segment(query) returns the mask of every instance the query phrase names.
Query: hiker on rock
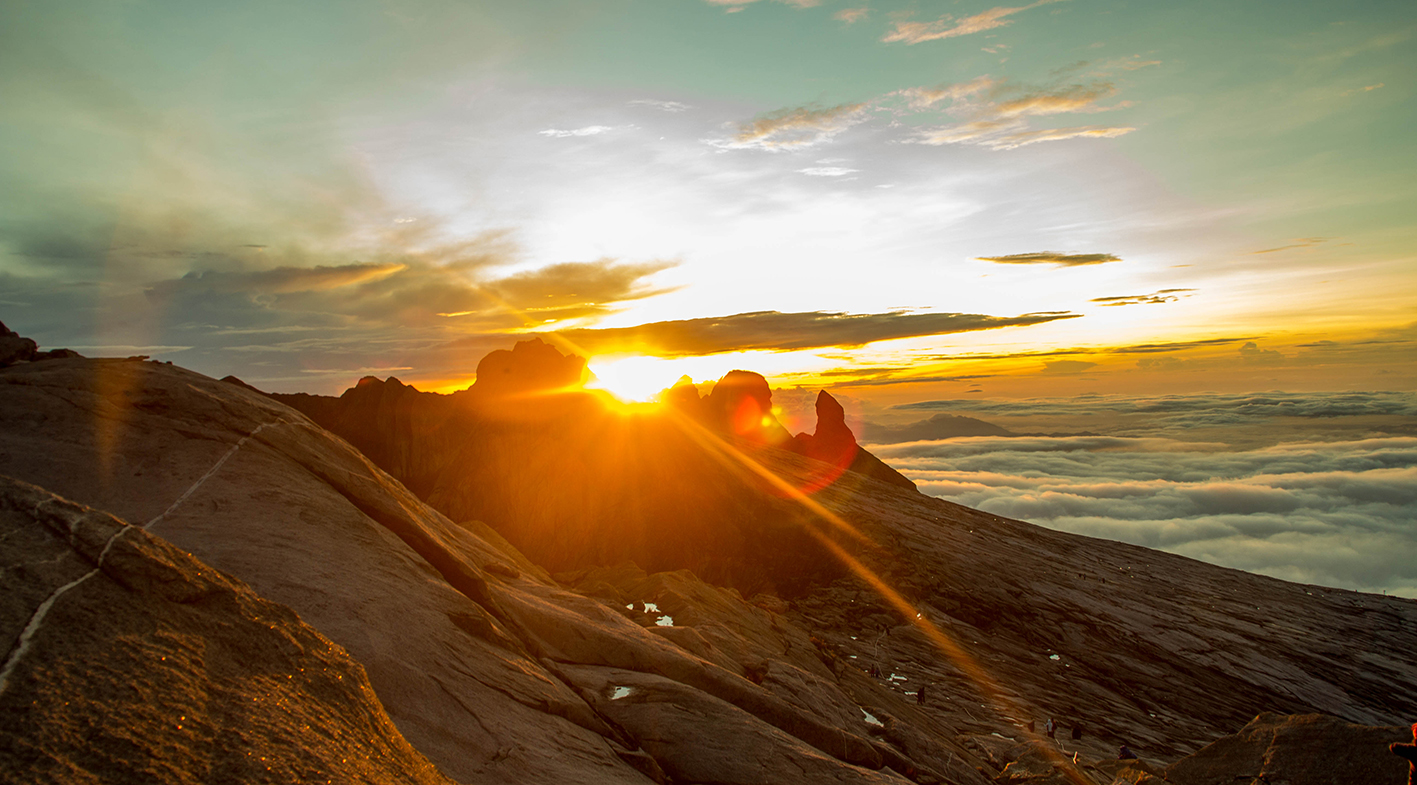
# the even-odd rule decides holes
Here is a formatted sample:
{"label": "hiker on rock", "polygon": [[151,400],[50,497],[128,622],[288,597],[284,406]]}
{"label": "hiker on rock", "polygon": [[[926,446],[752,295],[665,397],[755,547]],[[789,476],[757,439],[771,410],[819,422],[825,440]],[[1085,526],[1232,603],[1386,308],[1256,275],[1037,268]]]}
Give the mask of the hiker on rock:
{"label": "hiker on rock", "polygon": [[1125,744],[1121,744],[1117,757],[1118,760],[1137,760],[1138,756]]}
{"label": "hiker on rock", "polygon": [[1053,719],[1050,717],[1045,724],[1045,732],[1048,738],[1052,739],[1056,737],[1056,725]]}
{"label": "hiker on rock", "polygon": [[917,699],[917,704],[923,706],[926,702],[926,686],[922,684],[919,688],[916,695]]}
{"label": "hiker on rock", "polygon": [[1408,785],[1417,785],[1417,722],[1412,728],[1414,744],[1394,743],[1389,746],[1390,751],[1409,762],[1409,776]]}

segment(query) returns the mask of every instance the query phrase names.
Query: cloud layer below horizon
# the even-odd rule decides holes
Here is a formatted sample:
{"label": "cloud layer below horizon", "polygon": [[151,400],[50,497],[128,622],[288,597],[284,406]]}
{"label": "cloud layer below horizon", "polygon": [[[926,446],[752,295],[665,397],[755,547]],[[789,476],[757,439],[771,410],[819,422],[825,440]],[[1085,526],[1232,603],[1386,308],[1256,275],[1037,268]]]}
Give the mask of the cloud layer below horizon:
{"label": "cloud layer below horizon", "polygon": [[[989,512],[1079,534],[1127,542],[1292,581],[1417,597],[1417,442],[1417,397],[1396,393],[1269,396],[1172,396],[1166,399],[1111,399],[1095,408],[1133,415],[1150,413],[1149,427],[1115,434],[962,438],[871,446],[872,451],[916,481],[923,492]],[[1227,430],[1260,425],[1277,417],[1306,418],[1314,425],[1311,438],[1299,431],[1272,445],[1236,447],[1224,440]],[[951,410],[1032,416],[1065,413],[1068,401],[1050,402],[959,401]],[[1181,440],[1196,428],[1207,428],[1203,442]],[[1087,403],[1075,403],[1073,413],[1087,408]]]}

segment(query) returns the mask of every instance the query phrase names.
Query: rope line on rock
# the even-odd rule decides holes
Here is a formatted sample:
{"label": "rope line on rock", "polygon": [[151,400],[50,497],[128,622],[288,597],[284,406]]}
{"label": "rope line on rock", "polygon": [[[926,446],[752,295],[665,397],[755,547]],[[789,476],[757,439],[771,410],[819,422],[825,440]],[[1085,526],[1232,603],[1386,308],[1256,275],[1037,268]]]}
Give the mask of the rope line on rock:
{"label": "rope line on rock", "polygon": [[[204,474],[162,513],[140,526],[126,524],[108,538],[97,559],[95,568],[55,590],[39,605],[25,626],[0,669],[0,696],[9,688],[11,675],[29,649],[46,616],[61,596],[82,584],[102,570],[103,563],[111,548],[124,533],[135,528],[147,529],[174,511],[223,466],[239,449],[260,432],[270,427],[287,423],[284,419],[262,424],[243,437],[235,444]],[[42,503],[36,506],[34,514],[38,515]]]}
{"label": "rope line on rock", "polygon": [[161,521],[175,510],[192,495],[195,491],[209,479],[252,438],[265,429],[276,425],[287,424],[284,419],[262,424],[243,437],[235,444],[203,475],[195,482],[164,511],[141,526],[145,530]]}
{"label": "rope line on rock", "polygon": [[[8,688],[13,671],[30,647],[34,637],[48,613],[61,596],[80,585],[101,571],[104,560],[111,548],[123,534],[137,527],[130,524],[126,524],[109,536],[98,558],[96,567],[78,578],[60,587],[50,594],[38,607],[25,626],[0,671],[0,696]],[[39,508],[37,504],[36,515]]]}

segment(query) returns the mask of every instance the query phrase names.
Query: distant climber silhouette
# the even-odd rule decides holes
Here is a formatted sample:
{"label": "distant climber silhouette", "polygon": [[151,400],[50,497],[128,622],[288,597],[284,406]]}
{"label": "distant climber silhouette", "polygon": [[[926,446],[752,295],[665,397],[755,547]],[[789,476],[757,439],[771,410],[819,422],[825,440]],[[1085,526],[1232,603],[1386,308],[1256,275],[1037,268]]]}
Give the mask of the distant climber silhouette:
{"label": "distant climber silhouette", "polygon": [[1409,776],[1408,785],[1417,785],[1417,722],[1412,727],[1414,743],[1409,744],[1399,743],[1392,743],[1389,748],[1393,753],[1409,762]]}

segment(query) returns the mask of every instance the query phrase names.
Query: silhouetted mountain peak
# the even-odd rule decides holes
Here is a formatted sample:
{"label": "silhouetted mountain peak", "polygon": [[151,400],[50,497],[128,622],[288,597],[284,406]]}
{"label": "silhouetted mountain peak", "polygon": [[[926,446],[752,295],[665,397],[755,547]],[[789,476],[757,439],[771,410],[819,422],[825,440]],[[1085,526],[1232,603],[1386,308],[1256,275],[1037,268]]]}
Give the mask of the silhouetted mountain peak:
{"label": "silhouetted mountain peak", "polygon": [[705,399],[705,407],[713,427],[722,432],[756,443],[777,446],[784,446],[791,442],[791,436],[776,419],[772,412],[771,390],[765,378],[756,372],[733,369],[723,376]]}
{"label": "silhouetted mountain peak", "polygon": [[535,392],[578,387],[587,380],[586,358],[573,354],[564,354],[538,337],[515,343],[513,350],[495,350],[486,355],[478,364],[476,382],[473,389],[482,396],[501,397]]}

